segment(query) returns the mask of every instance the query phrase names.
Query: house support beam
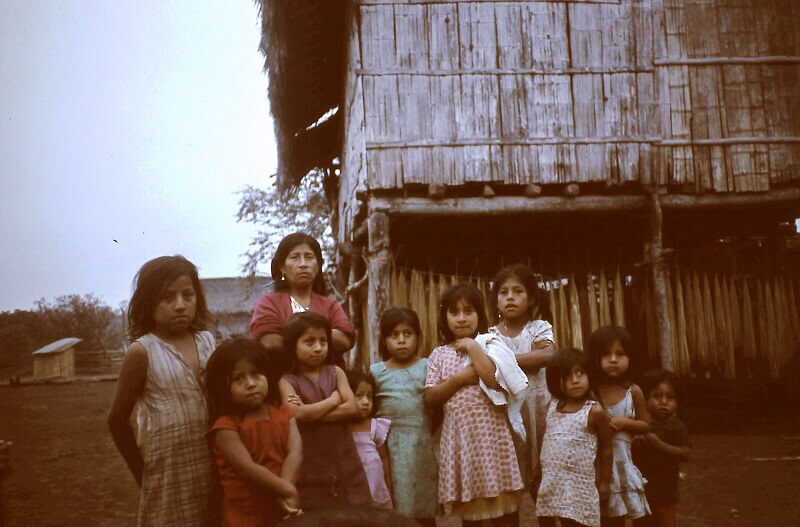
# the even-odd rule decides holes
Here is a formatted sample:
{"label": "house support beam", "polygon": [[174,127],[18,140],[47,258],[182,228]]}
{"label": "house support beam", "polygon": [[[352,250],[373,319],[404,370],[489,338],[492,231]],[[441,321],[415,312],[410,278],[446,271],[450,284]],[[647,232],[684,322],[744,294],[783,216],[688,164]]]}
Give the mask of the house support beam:
{"label": "house support beam", "polygon": [[661,197],[657,191],[650,191],[648,198],[650,209],[650,239],[646,246],[646,260],[649,265],[653,290],[654,308],[656,323],[656,344],[661,363],[661,367],[670,371],[674,371],[672,356],[671,335],[672,330],[670,321],[667,292],[666,273],[663,257],[663,216],[660,201]]}
{"label": "house support beam", "polygon": [[371,212],[368,216],[368,250],[367,257],[368,279],[367,306],[367,327],[361,329],[368,332],[369,354],[369,363],[373,364],[381,361],[379,349],[379,327],[380,317],[389,304],[389,295],[392,261],[391,263],[389,228],[389,216],[384,212]]}
{"label": "house support beam", "polygon": [[[458,197],[434,199],[426,197],[393,197],[371,196],[369,200],[369,212],[382,212],[394,215],[500,215],[526,213],[563,213],[638,210],[645,212],[649,209],[648,196],[639,194],[633,195],[599,196],[583,195],[574,197],[556,196],[495,196],[490,199],[479,197]],[[800,187],[757,193],[727,193],[695,195],[685,194],[670,194],[659,196],[660,207],[665,210],[705,209],[751,207],[767,205],[781,207],[800,212]]]}

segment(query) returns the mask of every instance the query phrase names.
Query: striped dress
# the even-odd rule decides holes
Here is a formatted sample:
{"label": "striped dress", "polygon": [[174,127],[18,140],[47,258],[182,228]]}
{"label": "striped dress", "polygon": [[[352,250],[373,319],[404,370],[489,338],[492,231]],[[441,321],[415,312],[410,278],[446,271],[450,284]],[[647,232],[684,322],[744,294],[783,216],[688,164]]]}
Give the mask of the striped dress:
{"label": "striped dress", "polygon": [[[202,526],[208,524],[212,474],[212,468],[207,440],[208,418],[203,386],[176,348],[151,333],[136,340],[147,350],[148,369],[143,393],[137,403],[137,442],[144,464],[138,514],[138,526]],[[207,331],[194,334],[202,375],[214,347],[214,336]]]}

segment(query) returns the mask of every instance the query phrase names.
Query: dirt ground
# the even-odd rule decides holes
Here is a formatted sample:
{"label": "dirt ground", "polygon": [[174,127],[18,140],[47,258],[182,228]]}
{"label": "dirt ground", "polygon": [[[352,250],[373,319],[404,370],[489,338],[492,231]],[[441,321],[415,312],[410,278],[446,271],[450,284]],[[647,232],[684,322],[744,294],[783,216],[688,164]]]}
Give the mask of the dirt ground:
{"label": "dirt ground", "polygon": [[[0,482],[7,526],[134,526],[137,500],[137,488],[124,463],[117,453],[106,429],[105,415],[114,390],[114,382],[96,382],[83,384],[28,386],[17,388],[0,387],[0,438],[13,441],[12,470]],[[725,422],[717,412],[689,410],[686,419],[692,433],[692,460],[683,467],[682,501],[679,507],[679,524],[688,526],[767,525],[800,525],[800,419],[788,417],[777,418],[761,416],[751,422]]]}

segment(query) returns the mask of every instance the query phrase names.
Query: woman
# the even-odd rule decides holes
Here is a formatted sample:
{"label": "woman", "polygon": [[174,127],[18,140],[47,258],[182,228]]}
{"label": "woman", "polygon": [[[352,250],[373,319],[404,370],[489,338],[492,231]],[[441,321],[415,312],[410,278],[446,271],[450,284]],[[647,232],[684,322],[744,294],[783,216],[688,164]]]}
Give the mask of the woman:
{"label": "woman", "polygon": [[354,345],[354,330],[342,307],[336,300],[326,297],[326,289],[322,272],[323,258],[319,243],[311,236],[305,233],[297,232],[284,237],[280,243],[272,260],[271,271],[275,286],[275,292],[263,295],[257,302],[250,325],[250,333],[252,338],[259,341],[273,356],[281,356],[284,350],[282,332],[284,325],[292,314],[308,310],[321,314],[329,321],[332,329],[332,339],[328,361],[343,368],[344,364],[342,355]]}

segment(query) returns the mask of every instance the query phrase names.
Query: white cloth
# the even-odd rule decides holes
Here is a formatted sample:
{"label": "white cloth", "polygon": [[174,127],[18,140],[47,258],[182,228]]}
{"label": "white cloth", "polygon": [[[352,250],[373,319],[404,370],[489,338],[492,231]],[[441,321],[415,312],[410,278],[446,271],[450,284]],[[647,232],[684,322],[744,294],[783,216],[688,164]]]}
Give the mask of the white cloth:
{"label": "white cloth", "polygon": [[[502,390],[492,389],[485,384],[483,380],[479,380],[479,386],[495,406],[507,405],[507,414],[512,428],[517,435],[524,440],[527,436],[521,413],[521,409],[526,397],[528,385],[528,380],[527,376],[517,363],[514,352],[508,347],[496,336],[488,333],[477,335],[474,340],[480,345],[495,365],[495,377]],[[471,360],[467,353],[461,367],[470,364]]]}
{"label": "white cloth", "polygon": [[290,299],[292,311],[293,314],[306,312],[309,308],[302,306],[299,301],[297,301],[294,297],[290,295]]}

